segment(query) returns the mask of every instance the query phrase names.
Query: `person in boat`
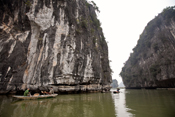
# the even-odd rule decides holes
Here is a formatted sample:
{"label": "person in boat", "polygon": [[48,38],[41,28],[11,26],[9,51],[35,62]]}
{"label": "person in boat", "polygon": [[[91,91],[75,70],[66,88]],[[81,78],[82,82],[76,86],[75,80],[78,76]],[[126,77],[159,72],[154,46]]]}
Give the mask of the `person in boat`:
{"label": "person in boat", "polygon": [[121,89],[117,88],[117,92],[119,92],[119,90]]}
{"label": "person in boat", "polygon": [[51,87],[49,92],[43,91],[41,91],[41,93],[46,94],[54,94],[54,89]]}
{"label": "person in boat", "polygon": [[54,90],[51,86],[49,94],[54,94]]}
{"label": "person in boat", "polygon": [[24,92],[24,96],[29,96],[30,95],[29,88]]}

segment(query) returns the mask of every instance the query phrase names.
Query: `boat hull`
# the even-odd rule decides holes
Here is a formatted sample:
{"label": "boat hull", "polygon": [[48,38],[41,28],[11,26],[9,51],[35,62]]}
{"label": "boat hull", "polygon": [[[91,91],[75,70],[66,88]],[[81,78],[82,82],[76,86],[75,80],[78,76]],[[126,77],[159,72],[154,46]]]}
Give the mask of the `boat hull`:
{"label": "boat hull", "polygon": [[46,95],[32,96],[19,96],[15,95],[12,97],[25,100],[30,100],[37,99],[50,98],[56,97],[58,94],[52,94],[50,95]]}
{"label": "boat hull", "polygon": [[112,92],[115,93],[119,93],[121,92],[115,91]]}

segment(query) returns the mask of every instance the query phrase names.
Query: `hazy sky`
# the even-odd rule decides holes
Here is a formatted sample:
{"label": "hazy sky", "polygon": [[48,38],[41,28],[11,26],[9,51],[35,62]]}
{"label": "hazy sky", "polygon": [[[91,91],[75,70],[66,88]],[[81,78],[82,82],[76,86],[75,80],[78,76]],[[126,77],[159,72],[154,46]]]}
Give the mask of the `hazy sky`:
{"label": "hazy sky", "polygon": [[[104,35],[108,44],[109,58],[112,62],[110,64],[111,67],[114,72],[112,76],[113,79],[117,79],[119,83],[123,80],[119,77],[119,73],[120,73],[124,63],[127,61],[132,50],[136,45],[140,35],[143,31],[148,22],[151,20],[160,13],[161,13],[163,9],[169,6],[174,6],[175,4],[175,0],[93,0],[99,8],[100,12],[98,15],[98,19],[99,19],[102,25]],[[92,0],[87,0],[90,1]]]}

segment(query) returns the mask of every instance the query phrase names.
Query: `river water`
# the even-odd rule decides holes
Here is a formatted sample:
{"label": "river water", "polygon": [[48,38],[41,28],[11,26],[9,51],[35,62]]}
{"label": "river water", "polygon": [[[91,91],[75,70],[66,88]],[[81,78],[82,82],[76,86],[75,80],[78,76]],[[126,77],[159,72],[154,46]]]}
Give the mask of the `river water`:
{"label": "river water", "polygon": [[136,90],[120,89],[121,93],[117,94],[113,94],[112,91],[108,93],[97,93],[77,94],[59,95],[55,98],[46,99],[32,100],[22,100],[18,101],[10,96],[0,96],[0,117],[175,117],[175,91],[165,90]]}

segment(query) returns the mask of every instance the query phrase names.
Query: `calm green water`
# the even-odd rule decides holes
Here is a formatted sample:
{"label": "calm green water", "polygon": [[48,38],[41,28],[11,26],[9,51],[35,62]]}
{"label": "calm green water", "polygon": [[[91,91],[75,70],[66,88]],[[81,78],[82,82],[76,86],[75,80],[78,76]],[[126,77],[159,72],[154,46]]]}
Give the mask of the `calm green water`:
{"label": "calm green water", "polygon": [[161,90],[129,90],[121,89],[121,94],[105,93],[96,93],[82,94],[78,94],[60,95],[55,98],[35,100],[27,100],[17,101],[9,95],[9,97],[5,96],[0,96],[0,117],[175,117],[175,91]]}

